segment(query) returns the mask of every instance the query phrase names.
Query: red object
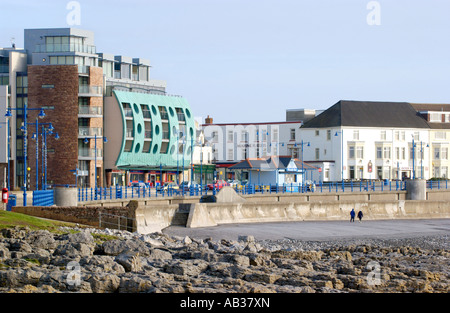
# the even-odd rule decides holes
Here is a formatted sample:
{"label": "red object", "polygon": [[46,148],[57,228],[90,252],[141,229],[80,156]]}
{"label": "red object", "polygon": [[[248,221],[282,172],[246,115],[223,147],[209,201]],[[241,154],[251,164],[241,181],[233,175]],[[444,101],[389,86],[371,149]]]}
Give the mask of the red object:
{"label": "red object", "polygon": [[213,190],[215,188],[217,190],[219,190],[226,186],[230,186],[229,185],[226,181],[222,180],[218,180],[212,184],[208,184],[207,186],[209,190]]}
{"label": "red object", "polygon": [[8,189],[7,188],[3,188],[2,191],[2,202],[4,203],[8,203],[9,196],[8,191]]}

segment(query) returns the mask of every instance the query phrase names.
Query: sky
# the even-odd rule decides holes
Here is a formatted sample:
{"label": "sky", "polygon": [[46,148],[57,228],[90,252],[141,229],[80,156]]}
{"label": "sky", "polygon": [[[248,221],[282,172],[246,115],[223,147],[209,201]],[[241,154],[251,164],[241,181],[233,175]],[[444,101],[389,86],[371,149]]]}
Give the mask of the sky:
{"label": "sky", "polygon": [[75,7],[69,0],[0,0],[0,47],[9,47],[13,37],[17,47],[23,47],[23,30],[29,28],[59,28],[72,27],[94,31],[97,52],[147,59],[152,63],[151,78],[167,81],[167,93],[186,97],[196,118],[212,117],[216,123],[235,123],[280,122],[286,120],[286,109],[326,109],[340,100],[397,101],[436,103],[450,103],[450,39],[450,1],[446,0],[237,0],[108,0],[78,0]]}

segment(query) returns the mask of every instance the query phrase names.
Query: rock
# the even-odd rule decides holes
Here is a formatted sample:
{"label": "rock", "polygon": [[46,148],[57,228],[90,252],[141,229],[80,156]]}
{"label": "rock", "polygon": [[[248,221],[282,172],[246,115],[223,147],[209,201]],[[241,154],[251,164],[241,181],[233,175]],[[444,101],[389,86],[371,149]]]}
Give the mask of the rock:
{"label": "rock", "polygon": [[164,268],[164,269],[167,273],[171,273],[176,275],[187,276],[197,276],[208,268],[208,264],[206,261],[202,260],[183,260],[181,261],[177,261],[173,263],[169,264],[167,264]]}
{"label": "rock", "polygon": [[126,272],[139,272],[142,268],[142,264],[139,255],[139,253],[135,252],[130,252],[126,253],[123,253],[117,256],[116,255],[115,262],[116,262],[123,266]]}
{"label": "rock", "polygon": [[113,293],[117,291],[120,285],[120,281],[121,281],[119,277],[113,274],[107,273],[106,274],[100,273],[96,273],[89,278],[88,282],[93,293]]}
{"label": "rock", "polygon": [[149,247],[143,242],[138,240],[110,240],[112,241],[107,241],[102,244],[103,253],[107,255],[116,256],[122,253],[129,252],[138,252],[142,256],[150,256],[151,252]]}

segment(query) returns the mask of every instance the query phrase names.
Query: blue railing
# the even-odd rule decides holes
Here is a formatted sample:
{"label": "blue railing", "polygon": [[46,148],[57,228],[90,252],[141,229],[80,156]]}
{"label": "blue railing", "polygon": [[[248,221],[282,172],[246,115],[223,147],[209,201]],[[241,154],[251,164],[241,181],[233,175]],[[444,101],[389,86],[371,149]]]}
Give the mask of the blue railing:
{"label": "blue railing", "polygon": [[33,191],[33,206],[41,206],[45,207],[54,205],[54,191],[52,190],[40,190],[36,191]]}
{"label": "blue railing", "polygon": [[[406,181],[386,181],[359,181],[337,182],[322,182],[302,186],[297,183],[278,185],[263,185],[253,184],[233,187],[237,193],[244,195],[280,193],[323,193],[346,192],[366,192],[373,191],[382,192],[406,190]],[[179,196],[186,197],[193,196],[214,195],[220,192],[218,188],[209,189],[206,185],[196,185],[188,188],[181,189],[170,186],[164,188],[156,187],[126,187],[118,186],[106,188],[84,188],[78,189],[78,202],[102,200],[133,199],[167,197]],[[450,186],[446,180],[441,181],[427,181],[427,188],[432,190],[435,189],[448,189]]]}

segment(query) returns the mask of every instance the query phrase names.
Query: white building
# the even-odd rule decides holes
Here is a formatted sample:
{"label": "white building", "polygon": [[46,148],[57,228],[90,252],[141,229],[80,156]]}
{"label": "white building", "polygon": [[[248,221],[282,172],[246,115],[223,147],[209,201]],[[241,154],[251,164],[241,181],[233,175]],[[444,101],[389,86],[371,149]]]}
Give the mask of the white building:
{"label": "white building", "polygon": [[427,179],[433,176],[430,169],[430,155],[426,150],[430,142],[430,126],[425,119],[419,116],[411,104],[401,102],[379,102],[339,101],[338,103],[308,122],[301,129],[301,139],[310,146],[304,144],[304,161],[321,169],[315,172],[314,181],[332,181],[368,179],[383,179],[422,178]]}
{"label": "white building", "polygon": [[[300,128],[303,122],[297,121],[289,122],[226,124],[214,124],[209,116],[203,126],[205,140],[211,144],[213,155],[213,161],[216,165],[216,168],[227,168],[243,160],[251,158],[260,158],[272,156],[287,155],[299,158],[301,149]],[[224,170],[218,179],[234,179],[233,173]]]}

